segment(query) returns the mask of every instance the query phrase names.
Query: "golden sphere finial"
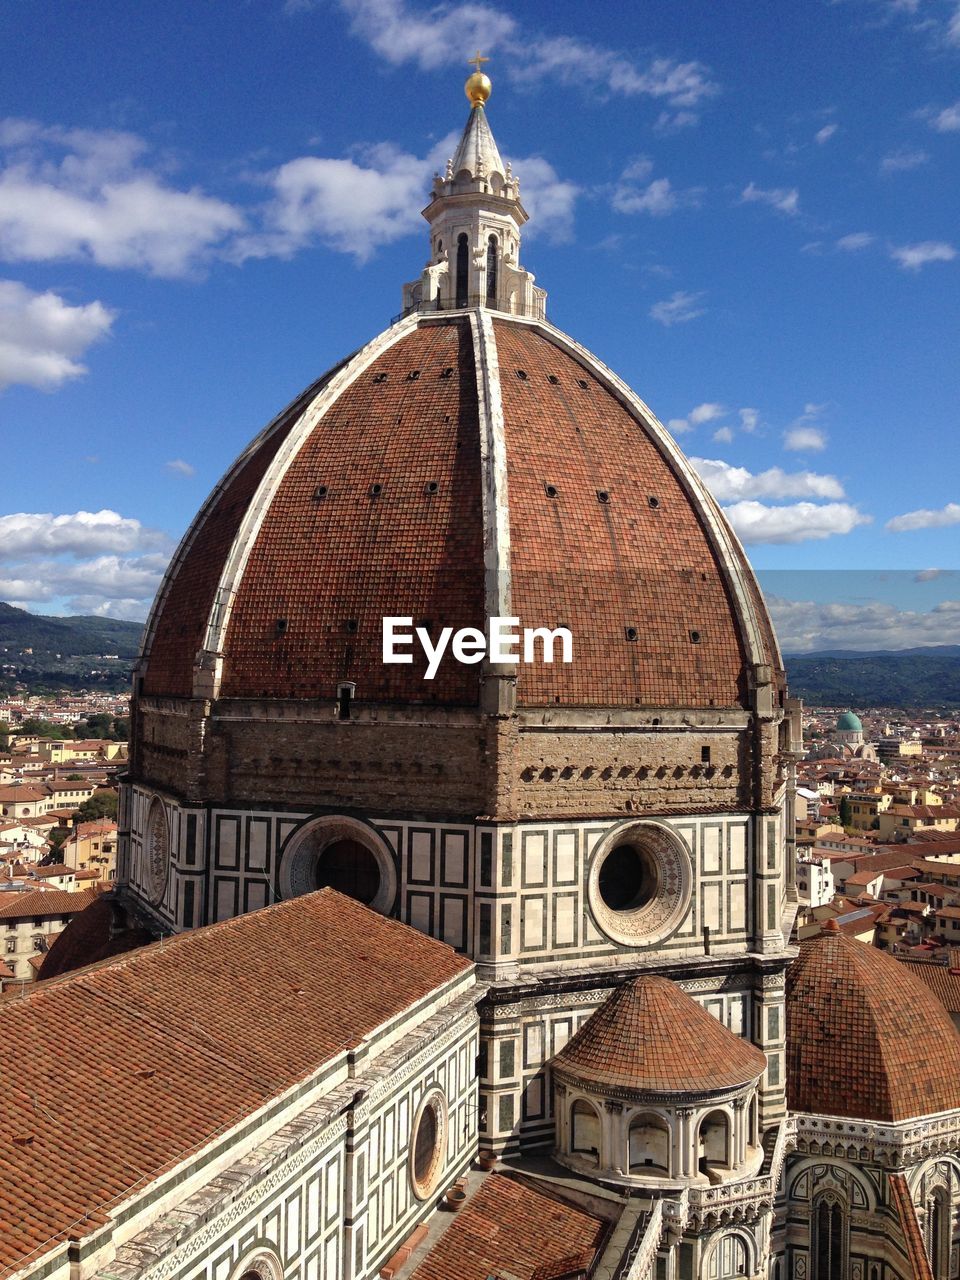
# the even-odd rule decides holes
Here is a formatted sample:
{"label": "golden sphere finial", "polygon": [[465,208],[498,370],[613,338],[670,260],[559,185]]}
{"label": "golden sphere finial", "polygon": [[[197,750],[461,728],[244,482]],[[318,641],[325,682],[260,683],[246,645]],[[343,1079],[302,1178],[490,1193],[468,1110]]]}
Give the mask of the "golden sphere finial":
{"label": "golden sphere finial", "polygon": [[479,49],[474,58],[468,60],[468,64],[474,66],[475,70],[467,80],[465,84],[465,93],[472,107],[483,106],[490,96],[492,89],[491,81],[481,70],[482,64],[490,60],[482,56]]}

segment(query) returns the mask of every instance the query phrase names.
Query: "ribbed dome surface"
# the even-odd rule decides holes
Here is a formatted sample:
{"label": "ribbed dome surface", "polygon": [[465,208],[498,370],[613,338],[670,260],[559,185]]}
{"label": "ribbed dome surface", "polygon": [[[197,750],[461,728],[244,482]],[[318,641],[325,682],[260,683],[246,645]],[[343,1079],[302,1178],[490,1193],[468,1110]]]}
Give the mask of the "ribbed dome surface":
{"label": "ribbed dome surface", "polygon": [[147,629],[143,694],[190,697],[201,649],[221,662],[220,698],[333,699],[338,681],[355,681],[357,700],[477,706],[482,668],[445,659],[429,683],[419,645],[410,666],[382,662],[382,620],[385,615],[410,616],[437,636],[441,627],[479,627],[494,613],[517,615],[522,627],[568,626],[574,636],[574,662],[520,666],[517,705],[729,707],[748,705],[750,662],[780,666],[768,619],[745,558],[714,503],[657,423],[628,401],[606,369],[550,326],[464,314],[405,320],[303,394],[247,451],[205,505],[175,558]]}
{"label": "ribbed dome surface", "polygon": [[907,967],[882,952],[836,931],[826,931],[802,946],[801,953],[787,971],[787,1055],[788,1105],[795,1111],[887,1122],[896,1122],[960,1107],[960,1039],[945,1009]]}
{"label": "ribbed dome surface", "polygon": [[614,992],[555,1057],[554,1064],[599,1085],[659,1094],[704,1093],[739,1087],[757,1079],[766,1067],[766,1056],[757,1048],[728,1030],[669,979],[645,975],[627,983]]}

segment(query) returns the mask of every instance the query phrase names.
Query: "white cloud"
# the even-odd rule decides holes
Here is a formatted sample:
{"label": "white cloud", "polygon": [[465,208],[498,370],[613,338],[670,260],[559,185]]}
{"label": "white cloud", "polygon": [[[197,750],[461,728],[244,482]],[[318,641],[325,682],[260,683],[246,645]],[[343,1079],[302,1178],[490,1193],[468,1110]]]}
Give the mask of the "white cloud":
{"label": "white cloud", "polygon": [[960,4],[957,4],[948,22],[945,34],[946,42],[953,46],[960,46]]}
{"label": "white cloud", "polygon": [[654,162],[649,156],[641,154],[634,157],[623,169],[620,180],[624,182],[642,182],[651,176],[654,166]]}
{"label": "white cloud", "polygon": [[173,277],[188,274],[244,225],[243,215],[232,206],[195,188],[178,190],[145,166],[146,144],[134,135],[112,131],[68,130],[10,118],[0,122],[0,256],[9,261],[88,260],[105,267],[140,269],[157,276]]}
{"label": "white cloud", "polygon": [[51,391],[66,381],[83,375],[87,370],[78,358],[93,344],[109,333],[115,315],[99,301],[75,307],[53,292],[37,293],[18,282],[0,279],[0,390],[15,383]]}
{"label": "white cloud", "polygon": [[165,533],[144,526],[134,518],[124,517],[109,508],[96,512],[80,511],[71,514],[57,515],[50,513],[19,513],[0,516],[0,552],[6,556],[67,555],[81,557],[102,553],[128,553],[135,550],[170,549],[170,541]]}
{"label": "white cloud", "polygon": [[741,194],[741,203],[757,202],[765,204],[785,214],[792,216],[799,213],[799,191],[795,188],[787,189],[783,188],[763,189],[758,187],[751,181]]}
{"label": "white cloud", "polygon": [[678,132],[683,129],[692,127],[699,123],[700,116],[695,112],[687,110],[661,112],[654,124],[653,128],[655,133],[662,135]]}
{"label": "white cloud", "polygon": [[949,243],[934,241],[927,241],[908,245],[890,247],[890,255],[904,270],[918,270],[928,263],[952,261],[956,256],[956,250]]}
{"label": "white cloud", "polygon": [[728,411],[720,404],[712,402],[705,402],[695,407],[688,415],[688,419],[693,426],[702,425],[725,415]]}
{"label": "white cloud", "polygon": [[930,156],[928,152],[918,149],[912,150],[903,149],[888,154],[881,159],[880,166],[880,172],[884,174],[909,171],[922,166],[929,162]]}
{"label": "white cloud", "polygon": [[195,468],[189,463],[182,459],[177,459],[169,460],[165,465],[166,469],[172,473],[188,477],[192,477],[195,473]]}
{"label": "white cloud", "polygon": [[[387,144],[378,144],[358,153],[357,158],[300,157],[286,163],[269,176],[274,195],[264,214],[264,230],[242,238],[236,246],[237,257],[288,257],[317,241],[365,262],[377,248],[417,231],[421,220],[419,214],[431,169],[442,163],[438,155],[421,159]],[[441,149],[451,150],[446,141]]]}
{"label": "white cloud", "polygon": [[[623,54],[563,35],[531,39],[514,47],[511,58],[510,73],[517,82],[532,82],[548,79],[552,82],[632,97],[641,96],[665,100],[674,108],[692,109],[718,91],[706,67],[697,61],[679,63],[671,59],[657,58],[644,68],[639,68]],[[682,124],[694,123],[687,118]]]}
{"label": "white cloud", "polygon": [[20,513],[0,517],[0,598],[29,607],[54,601],[64,602],[70,612],[97,612],[116,617],[142,618],[159,585],[173,547],[170,538],[161,531],[144,527],[141,522],[108,509],[93,513],[82,511],[70,514]]}
{"label": "white cloud", "polygon": [[148,596],[141,598],[121,598],[105,600],[96,595],[83,595],[71,597],[67,606],[72,613],[97,616],[126,621],[145,621],[155,591]]}
{"label": "white cloud", "polygon": [[815,135],[816,144],[823,145],[835,135],[839,128],[838,124],[834,123],[830,123],[821,128]]}
{"label": "white cloud", "polygon": [[724,426],[714,432],[712,438],[715,443],[727,444],[732,442],[734,437],[734,431],[728,426]]}
{"label": "white cloud", "polygon": [[673,187],[669,178],[663,177],[646,181],[652,176],[653,162],[648,156],[640,155],[633,159],[624,169],[614,189],[611,202],[614,209],[624,214],[647,213],[653,216],[663,216],[673,213],[677,208],[693,206],[699,203],[701,188],[678,190]]}
{"label": "white cloud", "polygon": [[469,3],[437,6],[422,12],[413,11],[401,0],[341,0],[341,7],[350,17],[351,32],[365,41],[383,58],[395,66],[413,62],[423,70],[432,70],[448,64],[462,62],[467,51],[482,47],[488,54],[499,48],[515,34],[517,23],[507,14],[484,5]]}
{"label": "white cloud", "polygon": [[528,240],[532,236],[542,234],[555,241],[561,242],[571,239],[576,201],[582,189],[574,183],[560,179],[552,165],[541,157],[533,156],[511,160],[515,174],[521,179],[521,199],[531,218],[526,233]]}
{"label": "white cloud", "polygon": [[706,402],[695,407],[686,417],[670,419],[667,425],[669,430],[674,434],[681,434],[718,418],[725,416],[728,412],[721,404]]}
{"label": "white cloud", "polygon": [[670,297],[653,305],[648,312],[650,317],[667,327],[688,322],[706,313],[706,307],[701,305],[705,295],[704,291],[693,293],[682,291],[676,291]]}
{"label": "white cloud", "polygon": [[820,505],[809,502],[800,502],[786,506],[768,506],[758,501],[744,500],[724,508],[727,517],[742,540],[749,543],[787,544],[813,540],[822,540],[832,536],[846,534],[859,525],[869,523],[871,518],[859,512],[855,506],[845,503],[831,503]]}
{"label": "white cloud", "polygon": [[943,109],[931,118],[930,125],[935,131],[943,133],[960,131],[960,100],[952,105]]}
{"label": "white cloud", "polygon": [[826,603],[810,600],[790,600],[768,594],[766,600],[783,650],[788,653],[800,653],[826,649],[893,650],[954,642],[960,626],[960,601],[944,601],[926,613],[899,609],[893,605],[876,601],[861,603]]}
{"label": "white cloud", "polygon": [[845,496],[843,487],[834,476],[807,471],[787,473],[778,466],[759,473],[753,473],[743,467],[734,466],[722,460],[694,457],[689,460],[720,503],[759,498],[779,499],[794,498],[839,499]]}
{"label": "white cloud", "polygon": [[748,407],[739,409],[739,414],[741,421],[742,430],[747,433],[751,434],[755,432],[759,424],[759,412],[757,409]]}
{"label": "white cloud", "polygon": [[[317,242],[337,251],[351,254],[360,262],[366,262],[378,248],[412,234],[422,233],[421,212],[432,175],[456,149],[456,134],[440,140],[423,159],[385,142],[367,146],[348,158],[302,157],[289,161],[267,177],[273,194],[263,214],[263,229],[238,239],[234,252],[240,260],[251,257],[288,257]],[[552,165],[541,157],[534,156],[511,161],[522,184],[522,198],[537,232],[557,241],[570,238],[575,204],[581,188],[559,178]]]}
{"label": "white cloud", "polygon": [[866,232],[856,232],[843,236],[836,241],[836,247],[841,250],[849,252],[856,252],[868,247],[875,242],[876,237],[872,233]]}
{"label": "white cloud", "polygon": [[678,204],[678,197],[672,186],[669,178],[664,177],[654,180],[642,189],[621,184],[616,189],[612,200],[613,208],[620,213],[631,213],[646,212],[654,216],[664,216],[675,211]]}
{"label": "white cloud", "polygon": [[[699,62],[657,58],[641,67],[623,53],[565,35],[549,36],[521,31],[512,15],[490,6],[471,3],[440,4],[428,9],[416,10],[402,0],[340,0],[341,8],[350,16],[352,33],[367,42],[375,52],[395,66],[410,62],[425,70],[462,62],[466,50],[482,47],[488,53],[498,51],[513,81],[532,84],[543,81],[629,97],[643,96],[666,102],[672,109],[671,126],[679,129],[697,121],[692,109],[718,92],[707,68]],[[308,0],[287,0],[288,12],[308,8]]]}
{"label": "white cloud", "polygon": [[920,509],[894,517],[886,523],[886,530],[893,532],[901,532],[932,528],[940,528],[960,524],[960,504],[951,502],[939,509]]}
{"label": "white cloud", "polygon": [[793,426],[784,433],[784,446],[787,450],[800,452],[813,451],[821,451],[826,448],[827,441],[825,433],[821,429],[810,426]]}
{"label": "white cloud", "polygon": [[66,599],[70,608],[80,605],[80,611],[99,612],[112,601],[139,601],[142,607],[148,605],[156,593],[168,562],[166,553],[130,557],[107,555],[77,562],[57,560],[35,562],[33,576],[26,577],[16,565],[0,570],[0,598],[30,604]]}

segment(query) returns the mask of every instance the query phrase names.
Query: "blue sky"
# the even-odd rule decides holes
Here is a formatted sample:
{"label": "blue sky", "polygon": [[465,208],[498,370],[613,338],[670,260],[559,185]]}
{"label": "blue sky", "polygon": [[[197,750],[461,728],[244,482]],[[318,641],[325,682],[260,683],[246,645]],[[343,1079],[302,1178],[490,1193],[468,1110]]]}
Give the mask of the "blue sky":
{"label": "blue sky", "polygon": [[0,37],[5,90],[0,112],[0,408],[5,480],[0,507],[0,597],[39,611],[143,616],[172,547],[212,484],[258,429],[324,369],[382,329],[399,309],[401,283],[420,274],[428,241],[419,210],[466,117],[466,58],[481,45],[495,86],[488,113],[503,154],[512,159],[530,215],[522,258],[549,292],[548,316],[618,370],[672,430],[721,500],[765,580],[787,649],[955,643],[960,621],[960,365],[957,342],[960,314],[960,6],[956,0],[813,0],[798,6],[728,0],[652,0],[642,5],[418,3],[410,0],[221,0],[216,5],[7,0]]}

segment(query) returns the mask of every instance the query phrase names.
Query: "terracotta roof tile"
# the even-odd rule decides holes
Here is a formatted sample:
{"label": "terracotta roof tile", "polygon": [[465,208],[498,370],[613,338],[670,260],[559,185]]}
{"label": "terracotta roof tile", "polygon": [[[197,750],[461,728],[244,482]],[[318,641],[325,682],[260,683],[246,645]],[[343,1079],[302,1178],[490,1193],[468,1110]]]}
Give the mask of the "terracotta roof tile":
{"label": "terracotta roof tile", "polygon": [[[432,681],[424,682],[425,658],[417,645],[412,665],[385,665],[382,660],[382,618],[391,615],[431,621],[434,627],[484,626],[484,557],[477,378],[469,322],[421,326],[389,348],[338,397],[303,443],[280,483],[259,528],[233,608],[224,647],[223,697],[335,698],[338,680],[357,682],[356,700],[407,700],[472,705],[478,701],[480,668],[446,660]],[[322,501],[314,497],[319,483],[327,487]],[[370,495],[373,484],[383,485],[378,497]]]}
{"label": "terracotta roof tile", "polygon": [[945,1009],[906,964],[837,930],[826,930],[801,946],[800,956],[789,966],[787,981],[787,1057],[788,1105],[795,1111],[889,1122],[960,1108],[960,1039]]}
{"label": "terracotta roof tile", "polygon": [[98,896],[94,890],[73,891],[56,889],[36,889],[32,891],[3,895],[0,899],[0,920],[12,920],[31,917],[51,917],[78,914],[87,908]]}
{"label": "terracotta roof tile", "polygon": [[484,1280],[509,1274],[517,1280],[528,1280],[557,1274],[556,1265],[569,1259],[586,1260],[586,1267],[591,1266],[605,1238],[607,1227],[606,1221],[557,1199],[545,1191],[507,1173],[489,1174],[471,1200],[467,1203],[416,1270],[410,1280]]}
{"label": "terracotta roof tile", "polygon": [[616,1087],[656,1093],[703,1092],[735,1087],[759,1078],[766,1066],[766,1056],[755,1046],[731,1032],[671,981],[662,977],[642,976],[618,988],[553,1059],[554,1066],[566,1069],[581,1078]]}
{"label": "terracotta roof tile", "polygon": [[149,944],[154,939],[147,931],[139,927],[131,927],[111,894],[96,894],[93,902],[71,920],[47,951],[39,976],[40,980],[46,980],[102,960]]}
{"label": "terracotta roof tile", "polygon": [[[705,522],[689,498],[681,480],[645,428],[590,370],[527,325],[495,320],[507,457],[511,555],[511,603],[523,626],[567,624],[574,634],[574,663],[520,667],[517,690],[520,703],[633,704],[687,706],[736,705],[746,698],[746,679],[739,624],[725,586],[724,571],[708,537]],[[760,597],[745,559],[735,569]],[[544,494],[548,482],[558,490],[553,500]],[[640,633],[635,641],[625,639],[630,625]]]}
{"label": "terracotta roof tile", "polygon": [[237,462],[206,503],[190,530],[192,541],[172,581],[156,621],[143,688],[144,693],[192,696],[193,666],[197,651],[201,648],[216,586],[241,522],[265,472],[309,398],[313,396],[325,379],[320,380],[282,413],[254,443],[248,456]]}
{"label": "terracotta roof tile", "polygon": [[[415,1002],[472,969],[454,950],[328,889],[158,943],[59,978],[33,983],[14,998],[0,998],[0,1090],[6,1102],[0,1121],[0,1269],[20,1267],[31,1253],[38,1257],[79,1220],[108,1211],[130,1193],[298,1083]],[[110,1107],[64,1113],[60,1104],[64,1069],[74,1078],[97,1079],[111,1099]],[[28,1207],[21,1192],[33,1188]]]}
{"label": "terracotta roof tile", "polygon": [[948,967],[943,964],[911,960],[902,960],[900,962],[906,964],[910,972],[928,988],[950,1014],[960,1014],[960,971],[954,967]]}

